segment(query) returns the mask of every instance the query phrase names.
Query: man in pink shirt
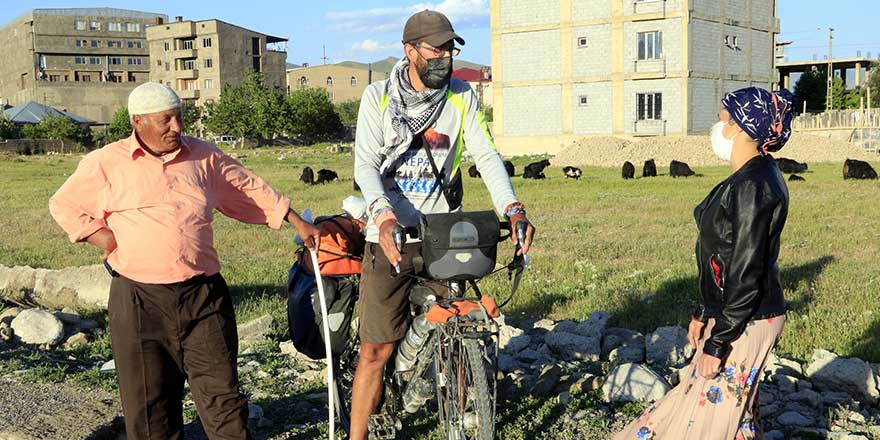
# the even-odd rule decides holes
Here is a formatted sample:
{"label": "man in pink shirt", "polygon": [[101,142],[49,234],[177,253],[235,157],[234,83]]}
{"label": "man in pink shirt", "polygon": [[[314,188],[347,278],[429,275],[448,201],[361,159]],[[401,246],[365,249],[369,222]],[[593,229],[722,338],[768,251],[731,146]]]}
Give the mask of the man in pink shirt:
{"label": "man in pink shirt", "polygon": [[320,232],[290,208],[290,202],[253,173],[215,147],[198,139],[181,136],[183,125],[179,98],[169,86],[150,82],[137,87],[129,96],[128,107],[134,129],[131,136],[92,152],[81,161],[77,169],[49,201],[50,212],[72,242],[87,242],[102,249],[104,262],[112,276],[109,303],[110,332],[128,439],[181,439],[183,437],[182,401],[185,381],[189,383],[204,429],[211,439],[249,439],[247,401],[240,392],[237,371],[238,340],[233,305],[214,246],[212,223],[214,209],[241,222],[279,228],[285,219],[294,226],[309,248],[316,247]]}

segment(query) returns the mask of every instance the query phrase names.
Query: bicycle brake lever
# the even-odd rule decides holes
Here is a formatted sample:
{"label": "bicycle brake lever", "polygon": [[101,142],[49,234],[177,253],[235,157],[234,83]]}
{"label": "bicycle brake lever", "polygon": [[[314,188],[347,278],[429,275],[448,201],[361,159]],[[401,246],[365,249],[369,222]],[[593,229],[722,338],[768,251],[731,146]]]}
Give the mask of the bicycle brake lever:
{"label": "bicycle brake lever", "polygon": [[[399,224],[395,226],[393,232],[393,236],[394,242],[398,252],[402,254],[404,245],[406,241],[406,234],[405,229]],[[401,271],[399,263],[395,263],[395,270],[398,275],[402,272]]]}
{"label": "bicycle brake lever", "polygon": [[[519,221],[515,226],[515,231],[517,238],[517,246],[519,250],[523,249],[523,244],[526,238],[526,234],[528,225],[525,221]],[[529,265],[529,258],[528,254],[523,254],[523,258],[524,264],[527,268]]]}

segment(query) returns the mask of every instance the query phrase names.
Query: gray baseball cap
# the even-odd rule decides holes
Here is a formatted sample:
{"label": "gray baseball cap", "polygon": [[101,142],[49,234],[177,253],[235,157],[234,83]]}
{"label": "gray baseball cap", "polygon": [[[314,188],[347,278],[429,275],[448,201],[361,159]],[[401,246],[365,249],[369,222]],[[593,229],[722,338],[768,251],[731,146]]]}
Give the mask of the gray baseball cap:
{"label": "gray baseball cap", "polygon": [[442,46],[453,39],[461,45],[465,45],[465,40],[455,33],[451,23],[445,15],[436,11],[425,10],[415,14],[408,19],[404,28],[403,37],[403,43],[424,41],[432,46],[437,47]]}

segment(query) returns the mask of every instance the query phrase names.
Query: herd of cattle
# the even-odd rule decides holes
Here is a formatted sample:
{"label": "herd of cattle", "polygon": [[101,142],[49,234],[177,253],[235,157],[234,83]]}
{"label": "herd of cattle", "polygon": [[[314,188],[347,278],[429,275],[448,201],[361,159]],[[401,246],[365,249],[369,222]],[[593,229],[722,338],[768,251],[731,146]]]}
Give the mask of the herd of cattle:
{"label": "herd of cattle", "polygon": [[[878,179],[878,174],[868,162],[851,159],[847,159],[843,166],[843,179]],[[806,181],[800,174],[805,173],[808,169],[807,163],[801,163],[789,158],[777,158],[776,162],[781,172],[790,175],[789,181]],[[300,181],[311,185],[327,183],[338,179],[338,175],[334,170],[320,169],[317,173],[317,179],[311,167],[305,167],[300,177]],[[538,180],[548,178],[543,171],[550,166],[550,161],[546,159],[526,165],[522,174],[523,179],[533,179]],[[672,160],[669,166],[669,175],[674,178],[681,177],[688,177],[696,175],[687,163],[678,161]],[[643,162],[642,178],[654,177],[658,176],[656,162],[652,159]],[[583,173],[581,169],[571,166],[562,167],[564,177],[579,180]],[[631,179],[635,178],[636,169],[633,163],[626,161],[622,167],[622,179]],[[513,178],[516,174],[516,168],[511,161],[505,160],[503,163],[508,175]],[[482,176],[474,164],[468,168],[468,175],[472,178],[478,178]],[[360,190],[356,182],[353,187],[356,191]]]}

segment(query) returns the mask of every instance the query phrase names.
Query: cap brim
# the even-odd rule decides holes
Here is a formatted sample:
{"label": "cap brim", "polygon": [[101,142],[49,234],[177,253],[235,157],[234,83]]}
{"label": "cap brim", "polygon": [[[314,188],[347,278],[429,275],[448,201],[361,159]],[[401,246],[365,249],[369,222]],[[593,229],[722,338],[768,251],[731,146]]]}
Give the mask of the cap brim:
{"label": "cap brim", "polygon": [[439,33],[422,38],[421,40],[426,42],[434,47],[439,47],[443,45],[452,40],[455,40],[458,44],[463,45],[465,44],[465,40],[454,32],[450,31],[444,31]]}

